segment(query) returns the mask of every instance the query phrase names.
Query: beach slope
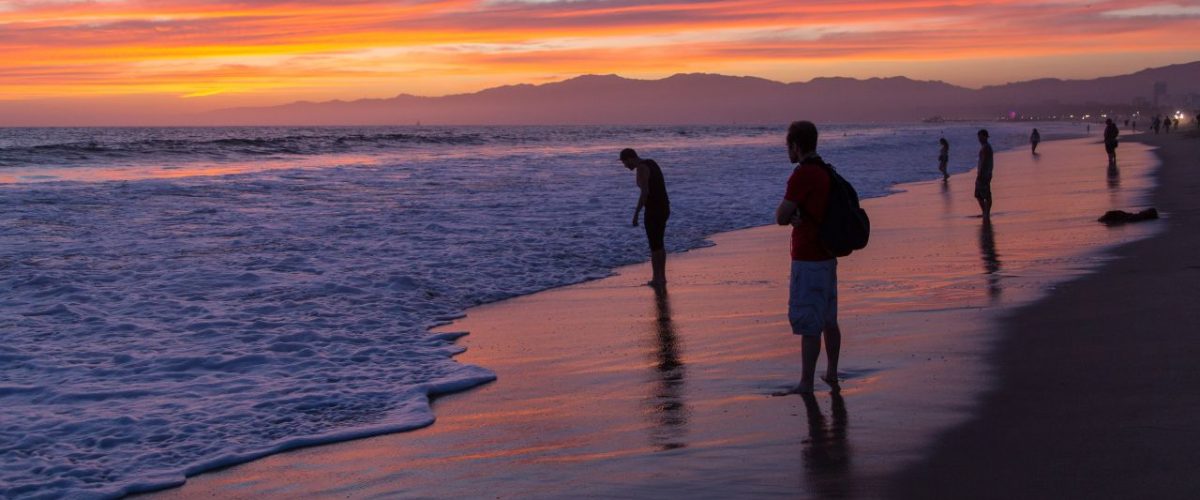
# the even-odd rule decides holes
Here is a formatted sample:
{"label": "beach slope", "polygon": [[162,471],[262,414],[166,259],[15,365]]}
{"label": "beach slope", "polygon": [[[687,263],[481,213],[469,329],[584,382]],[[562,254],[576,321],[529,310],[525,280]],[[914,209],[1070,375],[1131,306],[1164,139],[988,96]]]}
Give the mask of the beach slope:
{"label": "beach slope", "polygon": [[941,437],[932,456],[906,469],[893,484],[892,495],[905,498],[1191,498],[1200,492],[1200,399],[1200,307],[1200,137],[1177,135],[1140,135],[1137,140],[1156,148],[1162,162],[1152,203],[1165,215],[1165,232],[1117,249],[1117,259],[1098,272],[1062,286],[1046,299],[1023,308],[1002,323],[1001,337],[990,359],[1000,384],[983,398],[977,417]]}

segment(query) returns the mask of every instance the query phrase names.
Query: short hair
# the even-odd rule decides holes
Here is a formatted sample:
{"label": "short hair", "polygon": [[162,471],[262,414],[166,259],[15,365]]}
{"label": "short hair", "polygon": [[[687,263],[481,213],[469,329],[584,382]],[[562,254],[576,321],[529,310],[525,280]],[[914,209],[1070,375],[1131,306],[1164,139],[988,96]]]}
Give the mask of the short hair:
{"label": "short hair", "polygon": [[638,156],[635,150],[631,148],[626,148],[621,151],[619,157],[621,161],[632,159],[637,159]]}
{"label": "short hair", "polygon": [[809,121],[795,121],[790,124],[787,134],[787,143],[790,148],[793,144],[799,146],[801,151],[808,152],[816,151],[818,136],[816,125]]}
{"label": "short hair", "polygon": [[977,132],[977,136],[984,137],[988,137],[989,135],[987,129],[981,129]]}
{"label": "short hair", "polygon": [[943,137],[941,138],[939,138],[939,142],[943,145],[944,145],[948,146],[949,144],[947,140]]}

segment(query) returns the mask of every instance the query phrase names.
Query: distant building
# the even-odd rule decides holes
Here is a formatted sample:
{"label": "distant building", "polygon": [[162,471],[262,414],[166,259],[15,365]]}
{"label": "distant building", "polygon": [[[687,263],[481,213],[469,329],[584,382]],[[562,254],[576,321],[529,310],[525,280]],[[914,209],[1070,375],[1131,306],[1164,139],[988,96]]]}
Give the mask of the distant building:
{"label": "distant building", "polygon": [[1167,82],[1155,82],[1153,88],[1153,104],[1155,109],[1159,108],[1161,102],[1160,99],[1161,97],[1164,102],[1167,96]]}

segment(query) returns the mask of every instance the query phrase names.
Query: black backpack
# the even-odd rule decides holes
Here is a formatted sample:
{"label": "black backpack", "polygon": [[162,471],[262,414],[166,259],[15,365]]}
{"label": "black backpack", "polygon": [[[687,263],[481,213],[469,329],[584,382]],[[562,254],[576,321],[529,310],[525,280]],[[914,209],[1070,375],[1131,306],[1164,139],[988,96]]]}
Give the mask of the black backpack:
{"label": "black backpack", "polygon": [[821,162],[830,179],[830,192],[826,212],[818,230],[818,235],[822,245],[829,253],[836,257],[846,257],[854,251],[863,249],[868,243],[870,231],[870,221],[868,215],[860,206],[856,190],[829,163]]}

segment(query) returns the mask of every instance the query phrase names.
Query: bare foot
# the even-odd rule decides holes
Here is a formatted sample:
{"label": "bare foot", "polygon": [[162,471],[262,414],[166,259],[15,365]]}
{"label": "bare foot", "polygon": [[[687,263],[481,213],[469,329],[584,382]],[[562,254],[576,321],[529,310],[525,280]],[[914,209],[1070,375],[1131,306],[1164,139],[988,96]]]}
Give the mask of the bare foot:
{"label": "bare foot", "polygon": [[834,374],[827,374],[820,377],[822,381],[826,382],[834,391],[840,390],[840,379]]}
{"label": "bare foot", "polygon": [[660,288],[665,287],[666,283],[667,282],[663,281],[651,280],[646,283],[646,285],[655,288]]}
{"label": "bare foot", "polygon": [[806,384],[802,382],[798,385],[787,390],[772,393],[772,396],[784,396],[796,394],[809,394],[813,393],[813,385],[810,383]]}

